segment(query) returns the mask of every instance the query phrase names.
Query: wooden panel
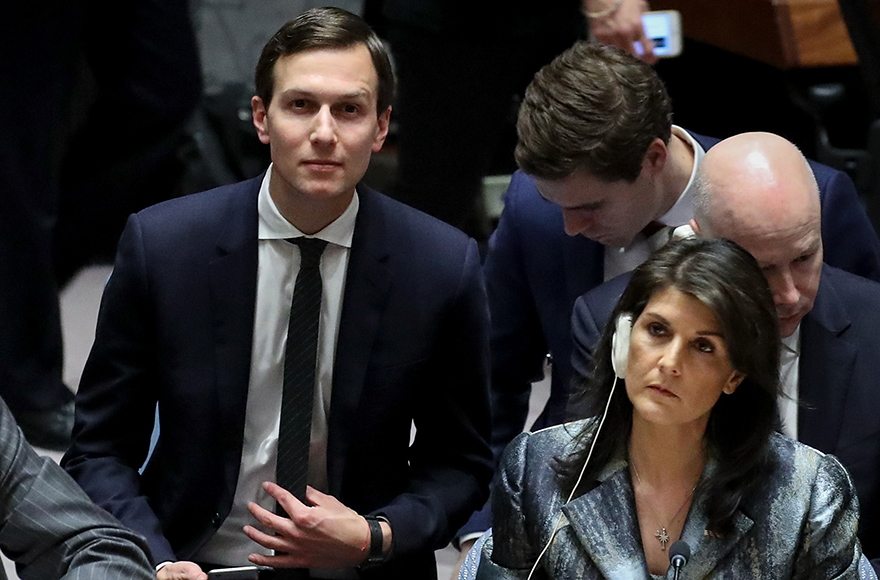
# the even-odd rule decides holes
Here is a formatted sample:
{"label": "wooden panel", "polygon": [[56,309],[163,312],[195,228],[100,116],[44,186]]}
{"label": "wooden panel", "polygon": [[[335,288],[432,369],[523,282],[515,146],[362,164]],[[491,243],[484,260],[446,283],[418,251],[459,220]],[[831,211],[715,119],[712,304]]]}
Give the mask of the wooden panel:
{"label": "wooden panel", "polygon": [[836,0],[652,0],[652,10],[675,9],[682,13],[683,34],[688,38],[702,42],[784,69],[804,67],[851,65],[856,63],[856,57],[840,14]]}
{"label": "wooden panel", "polygon": [[790,0],[787,5],[797,44],[799,58],[794,66],[830,66],[857,63],[857,58],[851,43],[836,0],[830,2],[825,0]]}

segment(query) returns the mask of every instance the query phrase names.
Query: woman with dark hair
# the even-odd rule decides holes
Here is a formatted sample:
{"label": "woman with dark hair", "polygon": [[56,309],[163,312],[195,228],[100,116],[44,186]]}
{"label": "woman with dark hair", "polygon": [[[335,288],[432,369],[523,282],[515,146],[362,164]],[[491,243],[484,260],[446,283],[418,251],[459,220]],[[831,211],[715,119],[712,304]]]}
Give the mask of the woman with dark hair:
{"label": "woman with dark hair", "polygon": [[669,547],[681,538],[693,553],[681,578],[857,578],[861,553],[856,536],[858,505],[849,476],[837,460],[773,432],[777,416],[779,336],[772,294],[756,261],[736,244],[725,240],[692,240],[672,242],[635,270],[598,347],[594,372],[585,390],[589,418],[517,437],[507,449],[493,500],[493,538],[485,543],[477,578],[638,579],[665,577],[670,566]]}

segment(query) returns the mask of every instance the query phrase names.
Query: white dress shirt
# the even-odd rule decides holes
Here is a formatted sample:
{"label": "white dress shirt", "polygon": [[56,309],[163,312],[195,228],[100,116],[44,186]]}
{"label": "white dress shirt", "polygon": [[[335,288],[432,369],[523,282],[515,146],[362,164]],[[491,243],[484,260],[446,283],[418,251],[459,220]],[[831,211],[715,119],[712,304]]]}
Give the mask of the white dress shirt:
{"label": "white dress shirt", "polygon": [[[194,560],[230,566],[247,565],[249,553],[271,553],[249,539],[242,530],[245,524],[256,525],[256,521],[247,509],[247,503],[252,501],[272,512],[276,503],[262,488],[263,481],[274,481],[283,377],[283,364],[289,315],[296,277],[300,266],[299,248],[285,240],[304,235],[282,216],[269,193],[269,185],[272,168],[271,164],[264,177],[258,197],[258,257],[257,288],[251,364],[240,469],[231,512],[212,538],[194,556]],[[309,484],[319,490],[327,492],[326,453],[333,369],[347,268],[359,200],[356,192],[351,202],[341,216],[313,236],[329,242],[322,255],[320,267],[323,286],[319,327],[318,352],[309,462]]]}
{"label": "white dress shirt", "polygon": [[780,356],[780,384],[781,392],[778,402],[783,434],[793,439],[798,439],[798,417],[799,381],[800,330],[799,326],[790,337],[782,339],[782,344]]}

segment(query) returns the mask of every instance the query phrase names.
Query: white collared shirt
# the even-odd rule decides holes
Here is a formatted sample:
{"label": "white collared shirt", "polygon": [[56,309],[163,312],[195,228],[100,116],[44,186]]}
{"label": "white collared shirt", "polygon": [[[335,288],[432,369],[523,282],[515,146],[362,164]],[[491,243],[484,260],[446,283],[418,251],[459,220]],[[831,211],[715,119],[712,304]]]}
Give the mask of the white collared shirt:
{"label": "white collared shirt", "polygon": [[[268,190],[272,169],[271,164],[263,179],[258,197],[258,258],[257,287],[251,363],[241,462],[231,512],[212,538],[193,556],[194,560],[230,566],[247,565],[249,553],[270,553],[249,539],[242,530],[244,525],[257,523],[245,506],[252,501],[272,512],[276,503],[262,488],[263,481],[274,481],[283,379],[283,364],[290,307],[300,262],[299,248],[285,240],[304,235],[281,215]],[[327,441],[333,371],[345,282],[359,199],[355,191],[352,201],[340,217],[312,237],[328,241],[320,265],[323,286],[319,327],[318,352],[309,462],[309,484],[319,490],[327,492]]]}
{"label": "white collared shirt", "polygon": [[800,345],[800,325],[791,336],[782,339],[782,344],[780,354],[780,386],[781,392],[778,402],[783,434],[793,439],[797,439],[798,433],[799,367]]}
{"label": "white collared shirt", "polygon": [[[648,238],[641,233],[637,234],[629,246],[622,248],[605,246],[604,273],[604,281],[609,280],[623,273],[631,271],[647,260],[651,253],[669,241],[670,237],[670,228],[663,228]],[[694,162],[691,174],[685,188],[674,205],[661,217],[657,221],[672,228],[688,224],[693,217],[692,187],[695,180],[697,168],[705,155],[705,151],[699,143],[685,130],[673,124],[672,133],[686,141],[694,152]]]}

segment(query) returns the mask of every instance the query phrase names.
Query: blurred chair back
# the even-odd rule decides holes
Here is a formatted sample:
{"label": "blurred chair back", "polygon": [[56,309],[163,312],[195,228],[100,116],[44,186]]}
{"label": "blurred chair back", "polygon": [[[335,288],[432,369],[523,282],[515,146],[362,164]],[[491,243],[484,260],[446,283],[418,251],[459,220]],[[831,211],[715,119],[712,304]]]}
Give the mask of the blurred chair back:
{"label": "blurred chair back", "polygon": [[880,0],[838,0],[840,10],[858,59],[871,113],[871,121],[869,127],[865,155],[858,166],[855,178],[858,190],[870,201],[878,205],[880,198]]}
{"label": "blurred chair back", "polygon": [[870,102],[873,119],[880,119],[880,0],[838,0],[841,13],[854,48],[856,52]]}

